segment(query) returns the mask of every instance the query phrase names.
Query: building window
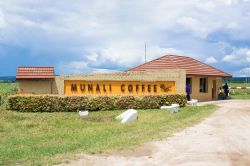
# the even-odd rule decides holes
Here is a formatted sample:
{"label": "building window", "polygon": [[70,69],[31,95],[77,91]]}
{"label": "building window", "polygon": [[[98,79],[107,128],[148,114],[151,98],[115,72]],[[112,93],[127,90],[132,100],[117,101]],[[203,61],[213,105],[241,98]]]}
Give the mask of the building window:
{"label": "building window", "polygon": [[208,89],[207,91],[208,87],[207,89],[208,85],[208,79],[206,78],[200,78],[200,92],[203,93],[207,93]]}

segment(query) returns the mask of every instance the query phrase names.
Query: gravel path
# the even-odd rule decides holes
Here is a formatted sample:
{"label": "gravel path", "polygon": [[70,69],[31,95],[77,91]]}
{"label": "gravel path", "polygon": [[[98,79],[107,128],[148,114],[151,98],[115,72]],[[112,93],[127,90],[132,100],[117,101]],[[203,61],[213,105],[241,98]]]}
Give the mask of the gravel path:
{"label": "gravel path", "polygon": [[85,155],[79,160],[73,161],[65,165],[75,166],[80,165],[99,165],[103,166],[108,165],[129,165],[127,166],[136,165],[166,165],[173,166],[178,165],[185,166],[183,165],[194,166],[222,166],[226,165],[231,166],[241,166],[250,165],[250,100],[229,100],[227,101],[212,102],[221,107],[214,113],[214,114],[197,125],[186,129],[179,133],[174,134],[173,136],[164,141],[151,142],[133,150],[119,153],[121,154],[103,155]]}

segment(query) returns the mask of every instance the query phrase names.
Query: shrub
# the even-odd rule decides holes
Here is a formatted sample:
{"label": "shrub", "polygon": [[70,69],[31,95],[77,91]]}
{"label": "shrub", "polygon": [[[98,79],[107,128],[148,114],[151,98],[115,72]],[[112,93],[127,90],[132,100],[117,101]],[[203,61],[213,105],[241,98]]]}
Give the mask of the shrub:
{"label": "shrub", "polygon": [[[141,108],[144,109],[150,109],[159,108],[161,105],[161,97],[163,96],[155,95],[146,95],[142,97],[141,102]],[[163,103],[162,105],[164,105]]]}
{"label": "shrub", "polygon": [[85,108],[89,100],[89,98],[85,96],[68,96],[66,97],[61,97],[58,104],[60,105],[60,107],[58,111],[70,112],[74,111],[73,112],[80,110],[78,109],[87,109]]}
{"label": "shrub", "polygon": [[179,107],[184,107],[186,104],[186,97],[185,95],[181,95],[178,94],[174,95],[162,95],[161,98],[160,105],[170,105],[176,103],[177,103],[181,106]]}
{"label": "shrub", "polygon": [[115,107],[117,109],[127,109],[129,108],[133,109],[137,109],[141,108],[140,106],[140,102],[141,102],[139,98],[140,97],[137,97],[129,95],[125,95],[123,96],[119,96],[116,98]]}
{"label": "shrub", "polygon": [[89,100],[86,106],[86,109],[90,111],[98,111],[113,110],[115,108],[114,103],[114,97],[110,96],[98,96],[94,97],[89,97]]}
{"label": "shrub", "polygon": [[23,112],[68,112],[77,111],[82,105],[86,105],[88,99],[87,97],[79,96],[66,97],[52,96],[12,96],[8,98],[8,104],[7,108],[10,110],[15,110]]}
{"label": "shrub", "polygon": [[186,99],[185,95],[125,95],[107,96],[103,95],[97,96],[61,96],[57,95],[49,96],[35,95],[25,96],[16,95],[8,97],[8,103],[7,108],[10,110],[24,112],[75,112],[81,109],[85,109],[91,111],[103,111],[108,110],[127,109],[131,108],[138,109],[153,109],[158,108],[163,105],[170,105],[174,103],[178,103],[182,107],[184,107],[186,103]]}

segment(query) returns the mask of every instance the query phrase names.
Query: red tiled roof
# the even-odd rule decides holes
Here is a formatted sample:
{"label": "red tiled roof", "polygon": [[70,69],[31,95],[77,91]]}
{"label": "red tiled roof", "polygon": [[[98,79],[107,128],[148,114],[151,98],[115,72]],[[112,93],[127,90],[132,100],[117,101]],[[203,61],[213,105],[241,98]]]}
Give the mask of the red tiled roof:
{"label": "red tiled roof", "polygon": [[54,78],[54,67],[25,67],[19,66],[17,70],[16,79],[29,79],[44,78],[48,79],[49,78]]}
{"label": "red tiled roof", "polygon": [[210,76],[231,77],[233,76],[229,74],[222,71],[218,69],[208,65],[190,57],[173,55],[165,55],[165,56],[158,58],[154,60],[150,61],[138,66],[128,70],[129,71],[148,71],[153,70],[172,69],[185,69],[187,74],[187,75],[191,75]]}

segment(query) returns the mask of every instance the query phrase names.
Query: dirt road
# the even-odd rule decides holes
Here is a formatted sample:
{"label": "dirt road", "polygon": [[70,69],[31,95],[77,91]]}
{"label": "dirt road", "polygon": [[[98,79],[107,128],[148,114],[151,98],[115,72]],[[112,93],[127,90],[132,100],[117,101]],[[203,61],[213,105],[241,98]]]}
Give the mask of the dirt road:
{"label": "dirt road", "polygon": [[176,134],[164,141],[152,142],[142,146],[142,147],[126,152],[120,152],[122,153],[106,156],[98,156],[84,155],[84,157],[79,160],[70,162],[68,165],[112,165],[158,165],[169,165],[173,166],[178,165],[198,166],[202,165],[207,166],[230,166],[241,166],[250,165],[250,100],[229,100],[231,101],[215,102],[220,108],[211,116],[194,127],[188,128],[179,133]]}

